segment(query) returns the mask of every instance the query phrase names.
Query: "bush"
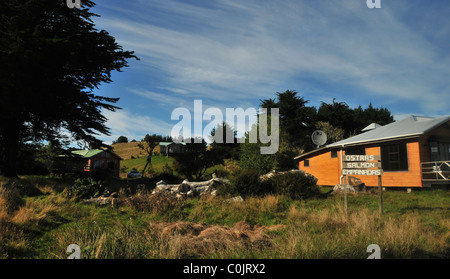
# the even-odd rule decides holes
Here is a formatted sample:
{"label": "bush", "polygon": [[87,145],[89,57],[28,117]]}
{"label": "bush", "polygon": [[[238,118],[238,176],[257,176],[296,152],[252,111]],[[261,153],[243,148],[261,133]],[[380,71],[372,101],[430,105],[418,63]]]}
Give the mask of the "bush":
{"label": "bush", "polygon": [[162,169],[162,173],[165,174],[173,175],[173,170],[166,162]]}
{"label": "bush", "polygon": [[213,172],[215,173],[217,177],[221,178],[225,178],[229,176],[230,174],[230,172],[225,169],[217,169]]}
{"label": "bush", "polygon": [[317,182],[316,178],[303,172],[297,171],[291,171],[277,174],[269,178],[266,182],[270,184],[276,193],[287,196],[293,199],[298,199],[309,198],[315,196],[320,192],[318,187],[316,183]]}
{"label": "bush", "polygon": [[110,192],[105,186],[98,182],[97,182],[90,178],[80,178],[74,181],[74,185],[67,190],[67,196],[70,198],[74,197],[80,199],[84,199],[95,198],[104,195],[110,194]]}
{"label": "bush", "polygon": [[225,195],[241,195],[242,197],[255,196],[264,196],[269,194],[284,195],[293,199],[298,199],[309,198],[315,196],[319,193],[319,189],[316,183],[316,179],[312,176],[306,174],[302,172],[296,171],[285,172],[274,175],[264,180],[260,180],[260,174],[257,170],[248,169],[248,170],[239,170],[230,180],[230,185],[222,185],[218,187],[218,194]]}
{"label": "bush", "polygon": [[222,185],[218,187],[218,193],[224,195],[239,195],[243,197],[254,196],[263,196],[272,192],[271,185],[265,182],[260,180],[260,174],[258,171],[251,169],[245,170],[238,170],[230,180],[231,183],[228,185]]}

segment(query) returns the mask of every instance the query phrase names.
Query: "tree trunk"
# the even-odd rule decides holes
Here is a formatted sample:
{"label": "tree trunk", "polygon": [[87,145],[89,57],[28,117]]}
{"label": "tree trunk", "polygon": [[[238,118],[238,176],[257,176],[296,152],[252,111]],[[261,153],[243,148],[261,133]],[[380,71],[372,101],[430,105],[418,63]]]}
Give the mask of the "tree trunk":
{"label": "tree trunk", "polygon": [[19,147],[19,130],[18,126],[14,127],[13,125],[7,125],[10,127],[3,127],[2,132],[5,132],[1,135],[0,150],[0,174],[6,177],[12,177],[17,178],[17,162]]}
{"label": "tree trunk", "polygon": [[147,161],[145,165],[143,170],[142,175],[144,177],[145,172],[148,165],[150,165],[151,168],[151,156],[152,156],[150,152],[150,154],[147,158]]}

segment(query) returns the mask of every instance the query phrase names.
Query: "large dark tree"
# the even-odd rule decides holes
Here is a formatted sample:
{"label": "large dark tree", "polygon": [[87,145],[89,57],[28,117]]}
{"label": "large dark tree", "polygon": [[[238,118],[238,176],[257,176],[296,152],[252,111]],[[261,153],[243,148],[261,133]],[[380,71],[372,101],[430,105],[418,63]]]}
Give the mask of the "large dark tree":
{"label": "large dark tree", "polygon": [[376,108],[370,103],[368,107],[364,109],[360,106],[354,109],[355,113],[355,122],[359,125],[356,132],[361,132],[361,130],[372,123],[376,123],[383,126],[394,122],[394,118],[391,112],[386,108],[380,107],[382,108]]}
{"label": "large dark tree", "polygon": [[[216,155],[223,159],[239,159],[239,149],[240,145],[237,136],[237,131],[233,129],[230,125],[225,122],[221,123],[223,124],[218,124],[218,126],[212,129],[210,133],[210,137],[209,137],[212,142],[210,145],[213,150],[216,151]],[[228,140],[226,139],[228,134]]]}
{"label": "large dark tree", "polygon": [[344,130],[344,139],[355,133],[359,126],[357,122],[355,122],[355,111],[348,106],[345,102],[337,102],[333,99],[332,103],[328,103],[322,102],[317,112],[318,121],[327,122],[333,127],[340,128]]}
{"label": "large dark tree", "polygon": [[270,108],[279,108],[280,124],[280,140],[281,144],[285,144],[291,147],[306,148],[310,147],[310,136],[314,129],[314,125],[316,114],[316,108],[308,105],[309,101],[300,96],[298,96],[296,91],[290,90],[286,90],[284,93],[276,92],[277,99],[269,99],[261,100],[260,103],[261,108],[267,108],[270,114]]}
{"label": "large dark tree", "polygon": [[178,153],[174,155],[176,161],[174,165],[174,169],[179,173],[185,176],[186,178],[198,180],[204,175],[207,169],[217,164],[223,163],[223,161],[218,155],[214,149],[208,149],[206,141],[202,138],[195,138],[193,139],[185,139],[186,144],[183,152]]}
{"label": "large dark tree", "polygon": [[102,83],[111,83],[111,72],[118,71],[127,66],[127,59],[138,58],[131,52],[124,50],[107,31],[96,29],[91,18],[97,16],[89,11],[95,4],[91,1],[83,0],[81,9],[69,9],[66,5],[66,1],[56,0],[1,0],[0,6],[0,174],[7,176],[17,176],[16,167],[19,143],[26,141],[36,142],[46,140],[56,143],[64,143],[65,138],[62,131],[68,132],[74,140],[85,143],[92,147],[99,147],[103,143],[95,137],[100,134],[109,135],[109,130],[105,125],[106,119],[102,114],[103,109],[114,111],[119,108],[113,104],[119,99],[94,95],[93,91]]}
{"label": "large dark tree", "polygon": [[391,123],[394,121],[392,114],[387,108],[374,108],[371,103],[365,110],[360,106],[354,109],[350,108],[345,102],[336,102],[334,98],[332,103],[328,103],[322,102],[322,103],[318,110],[317,117],[319,121],[327,122],[332,126],[336,128],[340,128],[344,130],[344,138],[346,138],[359,133],[367,126],[373,123],[384,125]]}

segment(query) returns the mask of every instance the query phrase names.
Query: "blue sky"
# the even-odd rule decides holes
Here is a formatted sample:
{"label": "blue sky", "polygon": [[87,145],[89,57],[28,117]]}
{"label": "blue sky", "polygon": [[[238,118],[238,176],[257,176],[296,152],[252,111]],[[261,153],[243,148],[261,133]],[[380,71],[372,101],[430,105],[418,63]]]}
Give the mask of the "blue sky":
{"label": "blue sky", "polygon": [[450,0],[381,0],[381,9],[368,9],[365,0],[336,1],[332,0],[241,0],[191,1],[161,0],[99,0],[93,11],[101,16],[94,19],[97,28],[106,30],[127,50],[133,50],[141,61],[130,60],[130,67],[112,75],[113,83],[102,85],[96,93],[103,96],[121,97],[117,105],[123,109],[116,112],[105,112],[112,136],[98,136],[108,144],[122,135],[139,140],[149,133],[169,135],[172,128],[178,121],[171,120],[171,113],[175,108],[182,107],[193,111],[194,100],[202,100],[203,107],[232,108],[258,107],[261,99],[274,98],[276,93],[294,89],[312,105],[318,107],[322,101],[330,103],[335,97],[337,102],[346,102],[350,107],[367,106],[371,103],[376,107],[387,107],[398,120],[412,114],[430,116],[450,115],[450,19]]}

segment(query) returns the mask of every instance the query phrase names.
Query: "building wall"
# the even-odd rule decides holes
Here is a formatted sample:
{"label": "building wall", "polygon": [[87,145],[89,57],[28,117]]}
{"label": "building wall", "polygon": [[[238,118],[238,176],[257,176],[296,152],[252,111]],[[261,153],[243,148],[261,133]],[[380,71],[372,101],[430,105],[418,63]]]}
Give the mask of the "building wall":
{"label": "building wall", "polygon": [[432,130],[426,134],[420,137],[419,141],[420,145],[420,153],[421,161],[424,162],[431,162],[431,156],[430,151],[431,153],[430,144],[430,137],[437,136],[439,137],[450,138],[450,129],[449,125],[444,124]]}
{"label": "building wall", "polygon": [[[382,186],[387,187],[422,187],[420,156],[419,142],[416,140],[407,142],[408,158],[408,171],[385,172],[382,176]],[[305,167],[304,160],[299,162],[299,169],[314,175],[318,180],[318,185],[322,185],[333,186],[340,183],[341,169],[341,156],[339,151],[337,152],[338,158],[331,158],[331,152],[329,151],[309,158],[309,167]],[[354,176],[360,179],[367,186],[378,186],[378,176]],[[381,155],[380,145],[373,145],[371,146],[366,146],[366,155]]]}
{"label": "building wall", "polygon": [[311,174],[318,178],[317,185],[334,185],[338,184],[341,175],[340,170],[340,155],[338,151],[338,158],[331,158],[331,152],[329,151],[310,158],[309,159],[309,167],[304,167],[304,161],[299,161],[299,169]]}
{"label": "building wall", "polygon": [[[100,170],[109,172],[115,176],[117,177],[119,176],[120,168],[120,159],[113,155],[107,152],[103,152],[93,157],[89,160],[90,162],[90,171]],[[115,168],[111,169],[108,164],[108,163],[113,163]]]}
{"label": "building wall", "polygon": [[[408,171],[384,171],[382,178],[382,186],[387,187],[422,187],[420,157],[419,144],[416,140],[411,142],[407,142],[408,158]],[[378,176],[355,176],[362,180],[367,186],[378,186]],[[366,155],[381,155],[381,150],[380,146],[375,146],[366,148]]]}

